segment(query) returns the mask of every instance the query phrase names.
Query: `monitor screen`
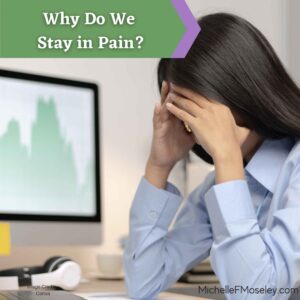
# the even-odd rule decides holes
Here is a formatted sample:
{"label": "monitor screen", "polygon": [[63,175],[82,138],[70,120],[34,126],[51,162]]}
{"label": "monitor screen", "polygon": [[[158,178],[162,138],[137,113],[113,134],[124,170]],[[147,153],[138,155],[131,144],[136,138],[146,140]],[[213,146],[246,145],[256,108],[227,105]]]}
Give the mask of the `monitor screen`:
{"label": "monitor screen", "polygon": [[100,186],[98,154],[99,150],[98,139],[98,123],[97,102],[98,90],[95,84],[6,71],[0,71],[0,219],[19,220],[44,220],[81,221],[100,220]]}

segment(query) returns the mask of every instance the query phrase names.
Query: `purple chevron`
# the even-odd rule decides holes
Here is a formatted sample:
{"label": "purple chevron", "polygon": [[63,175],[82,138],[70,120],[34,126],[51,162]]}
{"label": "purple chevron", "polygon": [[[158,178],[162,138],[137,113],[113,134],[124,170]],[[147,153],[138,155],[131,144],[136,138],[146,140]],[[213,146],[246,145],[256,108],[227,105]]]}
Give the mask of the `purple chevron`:
{"label": "purple chevron", "polygon": [[186,30],[183,36],[172,55],[172,58],[184,58],[193,44],[195,40],[201,29],[199,25],[196,21],[194,17],[186,3],[185,0],[171,0],[172,4],[175,8],[178,14],[182,20],[186,28]]}

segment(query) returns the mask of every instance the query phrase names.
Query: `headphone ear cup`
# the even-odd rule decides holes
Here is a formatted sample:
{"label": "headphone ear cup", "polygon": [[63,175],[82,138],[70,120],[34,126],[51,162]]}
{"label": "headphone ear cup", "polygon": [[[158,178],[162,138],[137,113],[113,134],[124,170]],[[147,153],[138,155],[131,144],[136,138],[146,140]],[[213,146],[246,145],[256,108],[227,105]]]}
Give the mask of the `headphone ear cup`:
{"label": "headphone ear cup", "polygon": [[45,284],[54,286],[58,288],[67,290],[71,290],[75,289],[78,285],[80,281],[81,275],[81,270],[80,265],[70,259],[71,258],[60,256],[56,256],[48,259],[42,268],[43,272],[41,272],[32,276],[32,285],[37,286],[45,285]]}
{"label": "headphone ear cup", "polygon": [[71,261],[71,259],[67,257],[59,256],[55,256],[50,258],[49,258],[44,264],[43,268],[45,273],[53,272],[54,271],[58,269],[60,265],[64,263],[64,262]]}

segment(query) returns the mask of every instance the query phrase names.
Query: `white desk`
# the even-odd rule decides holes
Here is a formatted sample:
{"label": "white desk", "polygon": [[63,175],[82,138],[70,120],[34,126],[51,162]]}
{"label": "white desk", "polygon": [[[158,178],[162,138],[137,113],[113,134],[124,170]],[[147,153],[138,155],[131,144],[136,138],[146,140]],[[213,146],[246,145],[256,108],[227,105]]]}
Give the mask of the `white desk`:
{"label": "white desk", "polygon": [[[117,281],[101,280],[97,280],[93,279],[85,283],[81,283],[79,287],[77,288],[75,292],[81,293],[104,292],[120,292],[125,293],[125,284],[123,280]],[[194,299],[203,300],[207,300],[207,298],[196,297],[165,292],[158,295],[164,299],[175,300],[190,300]],[[190,285],[177,283],[173,286],[176,287],[189,287],[194,288],[196,289],[198,285]]]}

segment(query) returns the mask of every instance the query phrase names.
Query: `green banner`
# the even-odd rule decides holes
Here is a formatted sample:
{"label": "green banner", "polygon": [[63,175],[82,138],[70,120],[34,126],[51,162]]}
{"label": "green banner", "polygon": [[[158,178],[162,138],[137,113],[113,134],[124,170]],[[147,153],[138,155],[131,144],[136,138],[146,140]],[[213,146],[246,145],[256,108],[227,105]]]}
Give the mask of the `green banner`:
{"label": "green banner", "polygon": [[0,0],[0,57],[7,57],[171,57],[174,51],[181,40],[186,30],[185,26],[171,0],[31,0]]}

